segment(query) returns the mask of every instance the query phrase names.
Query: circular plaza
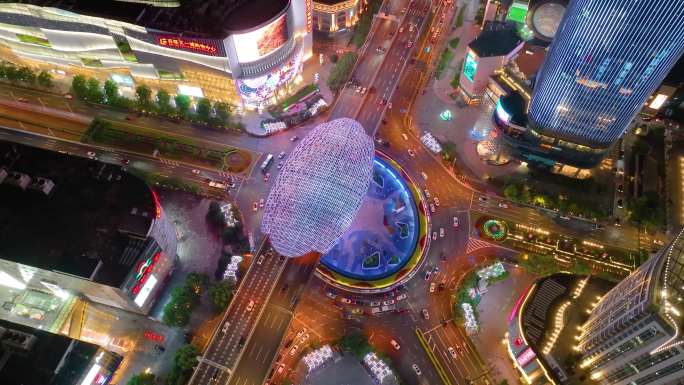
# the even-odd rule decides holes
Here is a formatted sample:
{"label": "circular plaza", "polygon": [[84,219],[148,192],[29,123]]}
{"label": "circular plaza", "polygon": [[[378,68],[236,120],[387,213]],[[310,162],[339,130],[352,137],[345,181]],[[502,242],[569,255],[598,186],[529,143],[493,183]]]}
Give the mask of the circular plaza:
{"label": "circular plaza", "polygon": [[357,292],[378,292],[389,290],[410,278],[424,253],[427,240],[427,219],[419,190],[411,181],[398,164],[377,150],[373,163],[372,178],[361,208],[350,226],[333,247],[321,257],[317,275],[333,286]]}

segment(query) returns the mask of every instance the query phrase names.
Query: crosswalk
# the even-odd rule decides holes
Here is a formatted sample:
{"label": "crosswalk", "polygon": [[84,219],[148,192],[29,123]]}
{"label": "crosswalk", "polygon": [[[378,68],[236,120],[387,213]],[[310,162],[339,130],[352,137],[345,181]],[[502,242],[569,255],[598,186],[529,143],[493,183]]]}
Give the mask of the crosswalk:
{"label": "crosswalk", "polygon": [[167,159],[159,158],[159,161],[164,164],[177,167],[178,166],[181,164],[177,161]]}
{"label": "crosswalk", "polygon": [[485,248],[492,247],[500,247],[500,246],[492,243],[470,237],[469,237],[466,249],[466,254],[470,254],[474,252],[475,251]]}

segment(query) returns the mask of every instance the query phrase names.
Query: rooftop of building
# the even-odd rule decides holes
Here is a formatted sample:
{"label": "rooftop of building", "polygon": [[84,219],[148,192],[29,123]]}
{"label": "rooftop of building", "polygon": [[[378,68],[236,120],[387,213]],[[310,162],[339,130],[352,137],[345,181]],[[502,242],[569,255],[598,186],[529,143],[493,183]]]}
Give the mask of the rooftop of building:
{"label": "rooftop of building", "polygon": [[515,49],[523,40],[518,35],[515,27],[513,23],[495,21],[491,21],[486,23],[483,29],[478,36],[473,41],[469,43],[469,47],[480,57],[486,57],[505,56]]}
{"label": "rooftop of building", "polygon": [[522,48],[513,60],[517,69],[526,79],[530,79],[534,77],[544,61],[546,53],[546,48],[536,45],[532,45],[528,43],[525,43]]}
{"label": "rooftop of building", "polygon": [[166,7],[147,4],[143,1],[127,0],[18,0],[15,2],[57,8],[79,14],[121,21],[157,30],[203,38],[215,38],[222,39],[228,36],[230,31],[248,30],[267,22],[282,12],[288,5],[291,0],[196,0],[166,1]]}
{"label": "rooftop of building", "polygon": [[[365,367],[354,357],[350,355],[336,358],[310,373],[302,381],[302,385],[329,385],[344,384],[367,385],[378,385]],[[394,377],[388,376],[383,381],[381,385],[392,385],[396,384]]]}
{"label": "rooftop of building", "polygon": [[[47,332],[2,320],[0,320],[0,331],[13,333],[18,331],[35,337],[35,342],[28,351],[21,349],[11,349],[7,351],[13,352],[4,366],[0,366],[0,376],[3,385],[49,384],[58,385],[74,384],[87,368],[91,359],[97,352],[98,346],[84,342],[76,341],[64,336]],[[73,341],[74,345],[61,367],[60,363]],[[0,341],[7,337],[0,333]],[[0,352],[7,348],[0,344]]]}
{"label": "rooftop of building", "polygon": [[[539,357],[544,359],[546,366],[551,361],[563,368],[563,374],[556,370],[556,377],[561,379],[565,376],[570,377],[574,375],[574,358],[577,354],[573,349],[577,342],[578,328],[585,323],[588,318],[592,303],[606,294],[615,284],[592,275],[576,297],[578,286],[587,277],[583,276],[561,273],[541,278],[537,281],[535,290],[526,301],[525,307],[521,309],[522,327],[525,339]],[[549,341],[549,336],[554,333],[556,316],[565,302],[569,302],[563,313],[563,327],[558,331],[557,338],[546,354],[544,351]]]}
{"label": "rooftop of building", "polygon": [[43,177],[54,181],[54,188],[48,196],[30,188],[24,190],[6,182],[0,183],[0,219],[0,258],[48,270],[55,270],[87,278],[97,271],[92,280],[97,282],[118,287],[123,282],[138,254],[125,252],[146,237],[156,210],[151,190],[139,179],[121,171],[120,167],[49,151],[0,141],[0,165],[11,172],[24,173],[31,177]]}

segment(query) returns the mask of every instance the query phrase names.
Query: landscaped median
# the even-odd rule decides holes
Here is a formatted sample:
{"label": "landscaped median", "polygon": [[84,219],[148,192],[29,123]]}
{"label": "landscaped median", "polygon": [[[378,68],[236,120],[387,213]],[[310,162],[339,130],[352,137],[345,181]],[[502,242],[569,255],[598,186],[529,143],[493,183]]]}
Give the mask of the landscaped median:
{"label": "landscaped median", "polygon": [[433,365],[437,371],[440,378],[445,385],[451,385],[451,382],[446,374],[446,373],[440,362],[437,359],[433,351],[429,347],[426,341],[420,328],[416,328],[415,333],[421,345],[425,351]]}
{"label": "landscaped median", "polygon": [[248,151],[191,138],[170,132],[119,122],[95,118],[81,139],[82,143],[92,143],[152,155],[196,165],[234,173],[241,173],[247,170],[252,160],[252,156]]}

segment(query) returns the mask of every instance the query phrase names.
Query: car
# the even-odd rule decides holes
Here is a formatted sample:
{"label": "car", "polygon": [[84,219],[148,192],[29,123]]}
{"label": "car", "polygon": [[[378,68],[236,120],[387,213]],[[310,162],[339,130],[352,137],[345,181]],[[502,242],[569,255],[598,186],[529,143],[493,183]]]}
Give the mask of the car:
{"label": "car", "polygon": [[506,209],[507,207],[508,209],[508,205],[506,203],[502,202],[501,201],[498,205],[498,207]]}
{"label": "car", "polygon": [[309,333],[305,333],[302,337],[301,341],[303,342],[307,341],[310,337],[310,334]]}
{"label": "car", "polygon": [[435,206],[439,207],[440,206],[440,202],[438,197],[435,196],[434,198],[434,202]]}
{"label": "car", "polygon": [[430,198],[431,197],[430,193],[428,189],[425,189],[424,191],[426,198]]}
{"label": "car", "polygon": [[370,301],[370,306],[373,307],[381,306],[382,302],[380,301],[372,301],[371,303]]}
{"label": "car", "polygon": [[264,182],[268,182],[268,181],[270,177],[270,173],[266,173],[263,178]]}
{"label": "car", "polygon": [[299,348],[299,345],[297,344],[295,344],[290,350],[289,354],[290,356],[294,356]]}
{"label": "car", "polygon": [[251,312],[253,309],[255,304],[254,300],[250,300],[250,301],[247,306],[246,310],[247,312]]}
{"label": "car", "polygon": [[126,158],[122,159],[122,163],[123,165],[127,165],[131,162],[130,161],[129,159],[124,159]]}
{"label": "car", "polygon": [[428,271],[425,272],[425,276],[424,277],[425,281],[429,281],[432,273],[429,269]]}
{"label": "car", "polygon": [[402,14],[406,13],[407,9],[407,7],[404,7],[401,12]]}
{"label": "car", "polygon": [[399,33],[403,33],[404,29],[403,25],[401,28],[400,26]]}
{"label": "car", "polygon": [[624,191],[623,186],[622,184],[621,184],[617,186],[617,192],[622,193]]}
{"label": "car", "polygon": [[393,299],[388,299],[390,300],[386,300],[382,302],[383,305],[388,306],[395,304],[397,302]]}
{"label": "car", "polygon": [[17,100],[20,102],[24,103],[28,103],[28,100],[26,98],[20,97]]}
{"label": "car", "polygon": [[407,48],[411,48],[413,44],[413,43],[412,41],[408,41],[407,46]]}
{"label": "car", "polygon": [[453,219],[453,227],[458,227],[459,225],[459,218],[456,216],[454,216]]}
{"label": "car", "polygon": [[262,197],[259,201],[259,207],[262,208],[264,207],[265,203],[263,198]]}
{"label": "car", "polygon": [[388,102],[387,101],[386,99],[380,99],[378,102],[378,104],[383,105],[384,105]]}
{"label": "car", "polygon": [[436,288],[436,286],[435,282],[431,282],[430,286],[429,287],[429,291],[430,293],[434,293]]}
{"label": "car", "polygon": [[87,155],[90,159],[96,159],[96,153],[91,151],[89,151],[88,150]]}
{"label": "car", "polygon": [[387,108],[391,110],[392,108],[392,104],[390,101],[387,105]]}
{"label": "car", "polygon": [[361,88],[361,86],[357,86],[355,89],[356,94],[357,93],[360,93],[361,91],[362,86]]}
{"label": "car", "polygon": [[70,100],[73,99],[73,95],[69,94],[65,94],[64,97],[65,98]]}
{"label": "car", "polygon": [[478,199],[481,202],[485,202],[487,201],[487,197],[483,196],[479,196]]}
{"label": "car", "polygon": [[334,292],[327,291],[326,294],[329,298],[334,299],[337,297],[337,294],[333,293]]}
{"label": "car", "polygon": [[241,336],[238,342],[240,347],[244,345],[246,341],[246,337],[245,336]]}
{"label": "car", "polygon": [[447,350],[448,350],[449,354],[455,359],[457,358],[457,354],[455,350],[454,351],[453,347],[449,346]]}
{"label": "car", "polygon": [[416,155],[415,151],[412,149],[410,148],[406,151],[408,151],[408,153],[411,157],[415,157]]}
{"label": "car", "polygon": [[437,232],[435,231],[436,232],[432,232],[432,240],[436,240],[437,238]]}
{"label": "car", "polygon": [[400,346],[397,342],[396,340],[392,339],[390,342],[391,346],[396,350],[400,350]]}
{"label": "car", "polygon": [[345,304],[352,304],[352,301],[350,299],[343,297],[340,298],[340,302],[341,302]]}
{"label": "car", "polygon": [[226,334],[228,331],[228,329],[230,326],[231,325],[230,322],[226,321],[226,322],[222,328],[222,333]]}
{"label": "car", "polygon": [[422,170],[421,174],[422,178],[426,181],[428,180],[428,175],[424,172]]}
{"label": "car", "polygon": [[281,169],[283,165],[283,161],[280,161],[277,165],[277,169]]}
{"label": "car", "polygon": [[255,213],[258,209],[258,204],[257,202],[253,202],[253,210]]}
{"label": "car", "polygon": [[362,95],[366,93],[367,89],[368,88],[364,87],[361,89],[361,93]]}
{"label": "car", "polygon": [[440,238],[443,238],[445,235],[445,229],[442,227],[440,227],[439,230],[439,234]]}
{"label": "car", "polygon": [[459,354],[463,355],[464,353],[464,351],[462,347],[458,345],[456,346],[458,347],[456,347]]}
{"label": "car", "polygon": [[406,299],[408,297],[406,293],[404,293],[400,294],[400,295],[396,297],[396,301],[398,301]]}
{"label": "car", "polygon": [[278,158],[278,159],[282,159],[286,156],[286,152],[284,151],[283,151],[279,153]]}
{"label": "car", "polygon": [[299,339],[301,337],[305,334],[305,329],[303,329],[299,330],[296,334],[295,339]]}
{"label": "car", "polygon": [[435,265],[433,271],[434,273],[438,273],[440,270],[439,265]]}
{"label": "car", "polygon": [[412,368],[416,374],[416,375],[420,376],[422,373],[420,369],[417,364],[413,364],[412,367]]}
{"label": "car", "polygon": [[619,218],[616,218],[614,222],[615,226],[619,227],[621,226],[621,222]]}
{"label": "car", "polygon": [[298,136],[294,136],[290,138],[290,141],[293,142],[297,141],[299,138]]}
{"label": "car", "polygon": [[424,307],[421,311],[421,313],[423,317],[425,320],[429,320],[429,314],[427,309],[425,308]]}
{"label": "car", "polygon": [[257,265],[261,265],[263,262],[265,258],[263,254],[262,255],[261,254],[257,260]]}
{"label": "car", "polygon": [[409,138],[408,137],[405,133],[402,133],[401,135],[404,140],[408,141]]}
{"label": "car", "polygon": [[445,281],[441,281],[443,282],[440,282],[437,288],[438,288],[438,291],[442,291],[444,290],[446,286],[446,282]]}
{"label": "car", "polygon": [[619,208],[623,208],[623,199],[618,199],[617,202],[617,207]]}
{"label": "car", "polygon": [[435,213],[436,211],[435,205],[433,204],[431,204],[429,205],[431,213]]}
{"label": "car", "polygon": [[284,370],[285,365],[284,364],[280,364],[278,367],[278,369],[276,371],[277,374],[281,374]]}

